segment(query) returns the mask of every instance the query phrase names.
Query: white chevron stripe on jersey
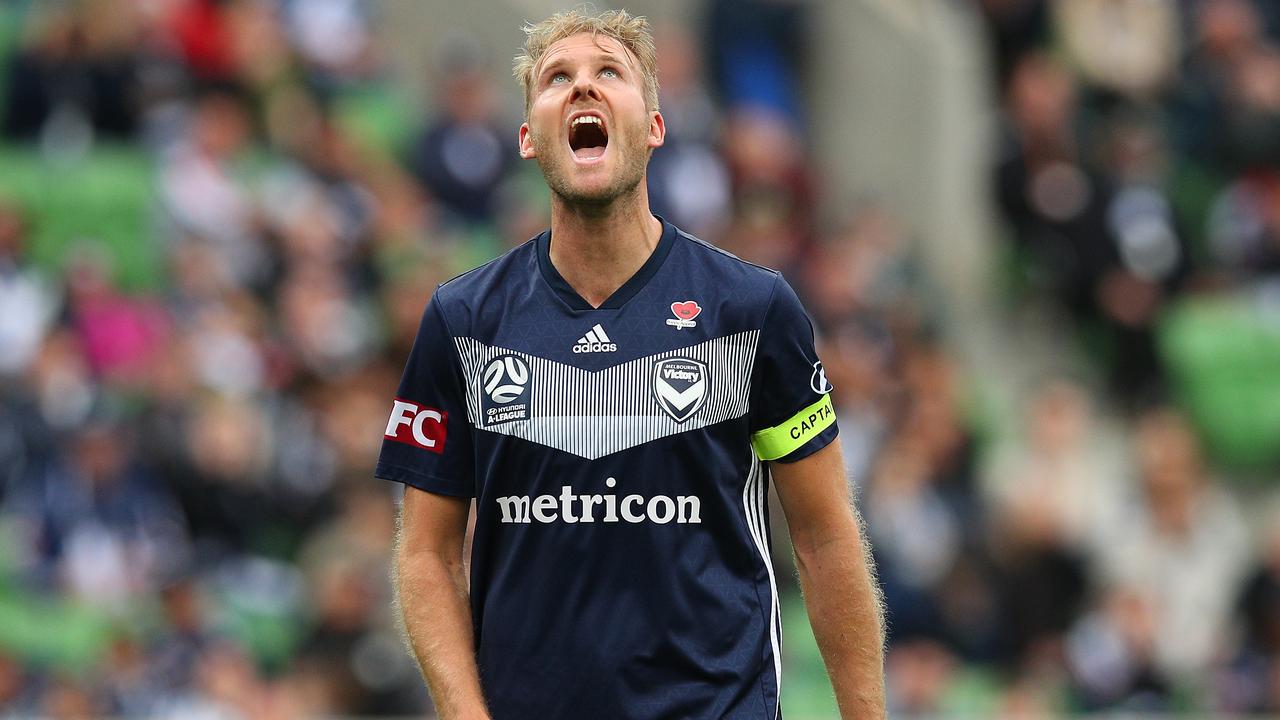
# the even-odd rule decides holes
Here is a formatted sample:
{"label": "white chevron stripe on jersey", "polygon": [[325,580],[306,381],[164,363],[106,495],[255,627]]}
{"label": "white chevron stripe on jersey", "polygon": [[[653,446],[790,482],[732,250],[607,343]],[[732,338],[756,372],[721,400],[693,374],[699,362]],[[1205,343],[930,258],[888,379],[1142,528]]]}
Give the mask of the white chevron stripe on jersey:
{"label": "white chevron stripe on jersey", "polygon": [[[706,341],[698,344],[637,359],[594,372],[509,349],[490,346],[468,337],[454,338],[467,380],[467,408],[470,422],[477,428],[522,438],[591,460],[663,437],[742,417],[748,413],[751,374],[759,333],[758,329]],[[529,419],[486,427],[481,420],[481,393],[478,378],[481,369],[497,356],[516,355],[529,363]],[[653,387],[653,366],[657,361],[678,356],[706,364],[706,397],[701,407],[683,423],[678,423],[659,406]]]}

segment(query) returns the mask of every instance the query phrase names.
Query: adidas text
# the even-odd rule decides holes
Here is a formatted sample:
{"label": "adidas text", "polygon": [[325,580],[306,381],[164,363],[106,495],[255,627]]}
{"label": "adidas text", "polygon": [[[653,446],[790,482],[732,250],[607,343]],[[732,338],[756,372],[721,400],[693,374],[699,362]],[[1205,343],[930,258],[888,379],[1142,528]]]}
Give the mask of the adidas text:
{"label": "adidas text", "polygon": [[577,344],[573,346],[573,353],[579,353],[604,352],[615,352],[617,348],[616,344],[612,343],[587,343]]}

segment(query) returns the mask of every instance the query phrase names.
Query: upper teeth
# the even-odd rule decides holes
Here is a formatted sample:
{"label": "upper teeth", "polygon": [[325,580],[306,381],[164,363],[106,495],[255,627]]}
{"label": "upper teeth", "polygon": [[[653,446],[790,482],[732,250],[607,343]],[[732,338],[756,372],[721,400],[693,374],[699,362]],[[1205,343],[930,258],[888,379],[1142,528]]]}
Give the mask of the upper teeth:
{"label": "upper teeth", "polygon": [[579,116],[573,120],[572,125],[575,127],[582,123],[588,123],[601,124],[602,120],[597,116]]}

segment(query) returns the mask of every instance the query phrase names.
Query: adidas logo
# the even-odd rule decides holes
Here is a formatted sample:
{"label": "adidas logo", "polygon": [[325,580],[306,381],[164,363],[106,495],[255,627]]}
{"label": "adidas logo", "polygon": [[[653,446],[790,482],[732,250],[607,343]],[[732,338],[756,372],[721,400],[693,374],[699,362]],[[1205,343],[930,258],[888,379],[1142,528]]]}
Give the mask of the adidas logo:
{"label": "adidas logo", "polygon": [[572,349],[574,353],[613,352],[617,351],[617,345],[612,342],[600,324],[596,325],[579,339]]}

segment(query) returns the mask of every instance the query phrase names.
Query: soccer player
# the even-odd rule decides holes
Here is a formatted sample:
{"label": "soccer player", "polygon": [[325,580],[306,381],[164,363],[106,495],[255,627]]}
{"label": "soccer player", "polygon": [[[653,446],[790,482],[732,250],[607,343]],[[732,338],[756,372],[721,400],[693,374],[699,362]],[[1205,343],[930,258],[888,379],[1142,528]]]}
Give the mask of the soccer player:
{"label": "soccer player", "polygon": [[[519,129],[520,155],[538,162],[552,193],[552,228],[495,260],[441,285],[428,303],[387,426],[376,475],[406,484],[396,561],[398,600],[412,647],[442,718],[542,719],[780,718],[781,634],[776,579],[771,565],[767,489],[771,477],[788,520],[810,618],[844,718],[883,717],[882,634],[878,596],[843,470],[829,385],[814,349],[813,329],[792,289],[777,272],[747,263],[698,240],[650,213],[645,182],[648,156],[664,142],[652,39],[645,20],[620,11],[593,15],[571,10],[527,28],[527,42],[514,67],[525,93],[526,121]],[[463,549],[472,498],[476,512],[468,567]]]}

